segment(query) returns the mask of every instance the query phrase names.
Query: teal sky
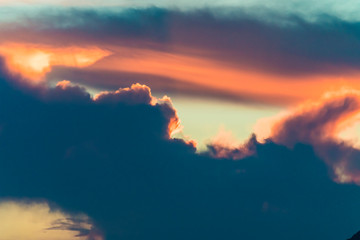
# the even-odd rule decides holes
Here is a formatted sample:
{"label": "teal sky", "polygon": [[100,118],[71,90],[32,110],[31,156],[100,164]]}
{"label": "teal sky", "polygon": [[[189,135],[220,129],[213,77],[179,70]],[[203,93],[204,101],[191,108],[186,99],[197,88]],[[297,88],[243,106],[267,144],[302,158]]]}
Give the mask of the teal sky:
{"label": "teal sky", "polygon": [[272,106],[259,106],[238,104],[213,100],[206,100],[190,98],[178,97],[174,96],[172,100],[181,120],[182,125],[184,126],[183,133],[184,136],[197,141],[199,151],[204,150],[207,143],[222,131],[231,132],[231,136],[240,143],[248,139],[254,130],[254,124],[260,119],[273,116],[280,112],[283,108]]}
{"label": "teal sky", "polygon": [[[41,6],[43,8],[47,6],[82,7],[107,7],[111,6],[132,7],[147,7],[152,6],[174,8],[178,8],[186,10],[195,8],[230,7],[235,7],[246,8],[254,14],[262,14],[261,9],[288,15],[294,14],[299,15],[311,21],[316,19],[317,17],[325,15],[331,15],[347,21],[356,21],[360,19],[358,12],[360,9],[360,2],[353,0],[346,1],[336,0],[324,0],[320,1],[304,0],[276,0],[272,1],[262,0],[201,0],[197,1],[185,0],[172,1],[162,0],[154,0],[150,1],[146,0],[108,0],[104,1],[96,0],[80,0],[76,1],[62,0],[32,0],[24,1],[16,0],[14,1],[0,0],[0,5],[14,7],[21,13],[25,7],[28,12],[31,8],[36,9]],[[12,8],[12,14],[16,14]],[[1,13],[4,14],[4,8]],[[252,11],[252,9],[256,9],[256,11]]]}

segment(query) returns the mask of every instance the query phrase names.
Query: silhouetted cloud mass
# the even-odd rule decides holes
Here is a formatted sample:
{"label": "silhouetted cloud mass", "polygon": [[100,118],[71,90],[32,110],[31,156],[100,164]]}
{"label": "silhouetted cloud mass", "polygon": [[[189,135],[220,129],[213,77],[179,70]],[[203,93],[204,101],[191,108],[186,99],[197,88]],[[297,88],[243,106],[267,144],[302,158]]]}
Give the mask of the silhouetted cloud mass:
{"label": "silhouetted cloud mass", "polygon": [[[0,81],[0,197],[47,199],[69,212],[84,212],[90,217],[108,240],[133,239],[181,240],[186,239],[274,239],[281,240],[326,239],[331,240],[344,239],[358,228],[360,190],[358,186],[350,184],[338,184],[331,180],[330,170],[310,142],[294,141],[290,148],[270,139],[264,143],[259,143],[254,135],[246,146],[251,150],[240,156],[241,160],[235,161],[224,153],[220,160],[213,150],[197,155],[192,144],[179,139],[170,139],[170,133],[179,122],[175,109],[168,98],[158,99],[153,97],[148,86],[136,85],[113,92],[104,92],[93,99],[84,89],[61,81],[55,88],[31,87],[1,69]],[[59,221],[57,227],[80,231],[73,225],[69,226]],[[284,122],[284,129],[288,129],[289,122]],[[306,124],[297,125],[308,129]]]}

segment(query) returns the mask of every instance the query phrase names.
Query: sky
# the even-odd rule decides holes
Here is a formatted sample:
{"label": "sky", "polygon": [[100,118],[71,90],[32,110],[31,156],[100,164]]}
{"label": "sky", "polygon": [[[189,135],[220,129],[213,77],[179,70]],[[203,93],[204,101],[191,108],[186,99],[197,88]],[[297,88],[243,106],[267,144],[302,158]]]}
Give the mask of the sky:
{"label": "sky", "polygon": [[348,239],[360,230],[358,222],[360,193],[360,124],[360,21],[358,13],[360,4],[356,1],[325,0],[321,1],[209,0],[196,1],[138,0],[78,1],[54,0],[0,1],[0,240],[71,240],[232,239],[259,240]]}

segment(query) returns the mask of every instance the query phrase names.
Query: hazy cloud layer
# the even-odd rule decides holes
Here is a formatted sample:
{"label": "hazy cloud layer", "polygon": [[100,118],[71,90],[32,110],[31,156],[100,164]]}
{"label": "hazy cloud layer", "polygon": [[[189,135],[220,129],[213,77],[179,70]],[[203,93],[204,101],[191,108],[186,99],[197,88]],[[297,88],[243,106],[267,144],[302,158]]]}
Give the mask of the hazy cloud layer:
{"label": "hazy cloud layer", "polygon": [[335,71],[347,67],[351,68],[359,66],[358,50],[360,24],[356,22],[347,22],[335,17],[325,15],[317,21],[309,22],[295,15],[285,16],[273,13],[274,22],[268,22],[267,18],[260,18],[241,9],[231,10],[222,8],[211,10],[178,11],[153,7],[155,8],[120,8],[116,10],[89,10],[78,8],[59,10],[42,11],[39,15],[24,19],[19,19],[16,23],[3,25],[1,41],[24,41],[39,43],[49,43],[53,45],[83,44],[105,46],[115,45],[119,46],[148,48],[169,51],[189,51],[213,58],[244,66],[284,74],[300,74],[331,70]]}
{"label": "hazy cloud layer", "polygon": [[[15,43],[24,44],[25,48],[31,46],[49,58],[45,64],[44,72],[49,71],[48,78],[54,79],[74,75],[70,67],[50,72],[56,66],[87,67],[81,71],[87,74],[87,78],[76,76],[74,81],[86,81],[92,73],[102,73],[112,77],[118,76],[119,85],[123,84],[124,76],[138,77],[151,76],[151,80],[147,80],[151,88],[157,91],[159,79],[167,79],[167,88],[180,94],[196,96],[211,96],[213,89],[219,89],[219,94],[215,94],[215,98],[248,102],[289,103],[317,95],[331,86],[336,88],[346,84],[358,88],[359,44],[359,23],[355,21],[346,21],[331,15],[322,15],[315,21],[309,21],[297,15],[284,15],[268,10],[269,17],[262,17],[240,8],[211,8],[204,10],[178,10],[162,8],[116,8],[104,9],[67,8],[40,10],[37,15],[32,15],[2,24],[0,41],[5,49],[10,49],[8,44]],[[66,54],[60,57],[58,51],[66,51],[78,48],[78,55],[89,60],[86,64],[70,61]],[[112,88],[112,83],[94,79],[90,79],[92,85]],[[15,58],[22,63],[26,63],[20,51],[15,51]],[[315,90],[310,92],[306,90],[310,87]],[[258,89],[253,85],[264,86]]]}

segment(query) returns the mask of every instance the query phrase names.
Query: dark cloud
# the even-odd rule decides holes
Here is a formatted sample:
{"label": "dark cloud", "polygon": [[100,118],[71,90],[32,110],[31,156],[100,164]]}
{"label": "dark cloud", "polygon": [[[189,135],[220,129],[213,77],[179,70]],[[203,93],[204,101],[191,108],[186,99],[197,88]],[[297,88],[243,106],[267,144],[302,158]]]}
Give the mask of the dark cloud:
{"label": "dark cloud", "polygon": [[349,239],[347,240],[356,240],[360,239],[360,232],[358,232],[355,234]]}
{"label": "dark cloud", "polygon": [[[329,169],[314,152],[312,146],[300,143],[294,145],[292,149],[269,141],[262,144],[252,137],[250,154],[238,161],[210,158],[209,153],[195,154],[193,146],[181,140],[169,138],[169,124],[177,115],[167,99],[151,103],[150,91],[144,86],[139,86],[115,93],[106,94],[97,100],[92,100],[84,90],[65,82],[50,90],[43,88],[30,88],[2,73],[0,80],[0,197],[47,199],[57,204],[68,212],[84,212],[90,216],[98,228],[104,232],[107,240],[138,239],[274,239],[281,240],[326,239],[331,240],[344,239],[358,229],[360,190],[357,185],[340,185],[333,182],[328,175]],[[70,228],[65,223],[60,226]]]}
{"label": "dark cloud", "polygon": [[231,65],[238,66],[282,74],[304,74],[318,72],[338,72],[347,69],[356,69],[360,64],[359,53],[360,25],[356,22],[347,22],[331,16],[321,16],[312,22],[306,21],[299,17],[269,13],[273,21],[263,20],[268,18],[260,18],[261,14],[250,14],[241,9],[213,9],[193,11],[180,11],[157,8],[141,8],[137,9],[87,10],[82,9],[50,10],[34,16],[28,16],[25,21],[3,27],[1,41],[11,40],[47,43],[52,45],[56,44],[61,46],[71,44],[76,45],[93,44],[105,47],[122,46],[149,49],[155,49],[167,52],[181,52],[219,60]]}

